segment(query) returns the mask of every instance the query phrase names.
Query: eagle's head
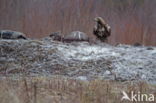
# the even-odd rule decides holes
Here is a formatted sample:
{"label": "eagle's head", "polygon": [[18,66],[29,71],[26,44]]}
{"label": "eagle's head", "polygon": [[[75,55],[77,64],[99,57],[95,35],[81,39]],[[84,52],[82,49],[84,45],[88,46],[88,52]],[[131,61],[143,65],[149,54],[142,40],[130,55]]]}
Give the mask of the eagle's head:
{"label": "eagle's head", "polygon": [[103,25],[107,25],[106,24],[105,20],[101,17],[98,17],[94,18],[94,21]]}

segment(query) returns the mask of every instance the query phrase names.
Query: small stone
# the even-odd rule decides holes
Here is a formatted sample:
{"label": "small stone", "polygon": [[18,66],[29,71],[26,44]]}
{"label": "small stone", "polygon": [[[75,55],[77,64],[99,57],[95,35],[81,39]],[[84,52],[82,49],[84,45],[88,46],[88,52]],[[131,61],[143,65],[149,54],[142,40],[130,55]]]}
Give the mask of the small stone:
{"label": "small stone", "polygon": [[147,50],[154,50],[154,48],[150,47],[148,47]]}
{"label": "small stone", "polygon": [[146,79],[146,76],[144,75],[141,76],[142,79]]}
{"label": "small stone", "polygon": [[87,81],[87,77],[85,76],[80,76],[76,78],[79,80]]}
{"label": "small stone", "polygon": [[110,75],[111,73],[111,72],[107,70],[105,73],[106,75]]}

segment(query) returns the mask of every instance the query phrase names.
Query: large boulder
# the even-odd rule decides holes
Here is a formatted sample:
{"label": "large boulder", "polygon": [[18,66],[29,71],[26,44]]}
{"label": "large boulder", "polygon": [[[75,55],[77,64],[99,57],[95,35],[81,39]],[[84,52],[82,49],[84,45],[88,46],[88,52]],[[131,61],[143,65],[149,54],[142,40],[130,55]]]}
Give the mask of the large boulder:
{"label": "large boulder", "polygon": [[69,34],[65,36],[64,35],[63,41],[66,42],[80,41],[89,41],[89,36],[86,34],[82,32],[78,31],[74,31]]}
{"label": "large boulder", "polygon": [[24,33],[19,32],[10,30],[0,30],[0,38],[3,39],[27,39]]}

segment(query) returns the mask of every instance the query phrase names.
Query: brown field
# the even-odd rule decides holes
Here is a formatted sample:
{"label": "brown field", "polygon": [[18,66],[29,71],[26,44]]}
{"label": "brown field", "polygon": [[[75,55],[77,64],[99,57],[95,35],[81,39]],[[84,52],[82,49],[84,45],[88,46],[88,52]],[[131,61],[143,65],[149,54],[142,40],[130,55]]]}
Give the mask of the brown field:
{"label": "brown field", "polygon": [[156,9],[155,11],[156,4],[156,0],[121,0],[10,0],[0,0],[0,29],[10,29],[20,31],[26,33],[28,37],[33,37],[38,38],[46,36],[52,32],[61,31],[64,35],[72,31],[78,30],[86,33],[92,37],[92,31],[94,23],[93,18],[99,16],[103,17],[112,28],[112,35],[109,39],[109,43],[113,44],[120,43],[133,44],[137,42],[147,45],[156,45],[156,28],[155,30],[156,24]]}
{"label": "brown field", "polygon": [[20,78],[16,79],[6,78],[2,80],[0,80],[0,97],[1,103],[133,103],[131,102],[125,101],[121,101],[122,93],[120,93],[124,90],[129,94],[132,90],[136,92],[139,91],[142,93],[152,93],[156,95],[156,86],[150,85],[147,84],[143,82],[137,83],[132,82],[122,83],[117,82],[113,81],[95,80],[89,82],[87,81],[79,81],[79,80],[63,78],[58,76],[58,77],[49,78],[43,77],[38,77]]}

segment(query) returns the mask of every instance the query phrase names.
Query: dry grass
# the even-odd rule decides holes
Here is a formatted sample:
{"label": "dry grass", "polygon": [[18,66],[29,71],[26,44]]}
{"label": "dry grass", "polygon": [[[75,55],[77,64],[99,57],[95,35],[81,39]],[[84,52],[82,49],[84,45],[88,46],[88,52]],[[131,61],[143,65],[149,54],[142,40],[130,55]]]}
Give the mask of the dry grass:
{"label": "dry grass", "polygon": [[93,36],[92,32],[94,23],[93,18],[99,16],[103,17],[108,23],[112,28],[112,35],[108,41],[113,44],[120,43],[125,43],[134,44],[135,42],[139,42],[148,45],[156,45],[156,39],[155,41],[156,35],[155,36],[156,30],[155,31],[156,22],[156,12],[155,8],[156,2],[155,0],[102,0],[16,0],[12,1],[8,0],[0,0],[0,10],[1,14],[0,19],[1,20],[0,25],[0,29],[11,29],[24,32],[30,37],[37,37],[37,38],[46,36],[52,32],[60,31],[64,34],[68,33],[75,30],[79,30],[86,33],[91,36]]}
{"label": "dry grass", "polygon": [[[32,78],[30,77],[28,78],[19,78],[15,80],[16,79],[6,78],[0,80],[0,99],[1,103],[123,103],[121,102],[121,98],[122,96],[121,91],[124,90],[128,93],[133,90],[138,91],[142,93],[155,93],[156,96],[156,86],[149,85],[143,82],[137,83],[132,82],[122,83],[112,81],[96,80],[90,81],[90,82],[64,78],[60,77],[52,77],[54,78],[48,77],[36,77]],[[124,101],[124,103],[128,103],[130,102]]]}

